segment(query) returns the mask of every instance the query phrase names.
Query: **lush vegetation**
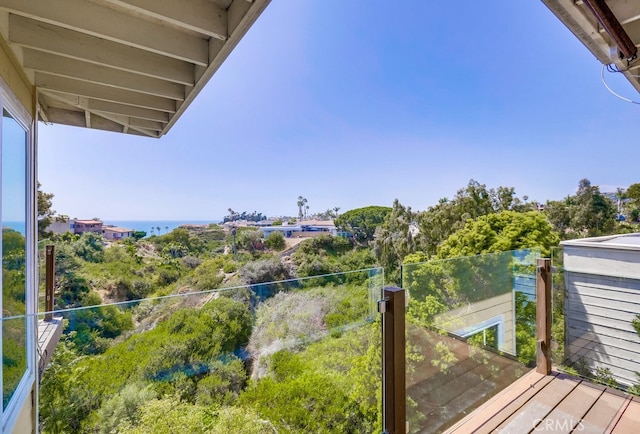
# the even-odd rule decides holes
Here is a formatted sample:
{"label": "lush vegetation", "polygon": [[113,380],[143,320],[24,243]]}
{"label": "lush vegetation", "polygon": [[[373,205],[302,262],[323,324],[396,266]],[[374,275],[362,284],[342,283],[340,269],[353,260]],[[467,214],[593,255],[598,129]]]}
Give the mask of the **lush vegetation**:
{"label": "lush vegetation", "polygon": [[3,397],[3,406],[8,403],[23,375],[27,367],[26,339],[26,322],[23,316],[26,312],[25,287],[26,283],[25,248],[25,238],[17,231],[7,228],[2,228],[2,318],[12,318],[2,320],[2,345],[3,363],[2,367]]}
{"label": "lush vegetation", "polygon": [[339,277],[315,277],[310,280],[288,280],[297,277],[319,275],[309,264],[319,260],[327,263],[331,272],[370,267],[376,261],[367,249],[358,248],[347,238],[323,236],[307,240],[299,246],[293,258],[281,258],[284,240],[276,236],[262,240],[260,230],[242,229],[236,232],[237,255],[230,251],[234,235],[214,225],[207,228],[179,228],[168,234],[109,244],[93,234],[55,236],[57,285],[56,306],[75,309],[64,314],[66,326],[65,336],[43,378],[40,403],[41,422],[44,432],[274,432],[368,432],[380,430],[379,324],[371,323],[370,273],[348,273]]}
{"label": "lush vegetation", "polygon": [[360,243],[373,241],[376,228],[383,223],[391,211],[390,207],[370,206],[347,211],[333,221],[338,229],[351,233],[356,240]]}
{"label": "lush vegetation", "polygon": [[[111,244],[92,234],[50,236],[56,247],[56,307],[76,309],[65,314],[66,332],[43,378],[40,401],[42,427],[45,432],[165,433],[176,432],[299,433],[380,432],[380,325],[371,319],[371,287],[382,288],[382,283],[373,272],[346,273],[383,265],[387,284],[401,284],[412,293],[408,320],[419,327],[434,328],[439,316],[454,306],[513,291],[513,272],[530,273],[523,258],[498,252],[520,249],[538,249],[545,257],[562,239],[634,230],[633,224],[616,218],[615,204],[584,179],[573,197],[541,204],[517,197],[511,187],[489,188],[473,180],[450,199],[445,198],[426,210],[417,212],[395,200],[392,207],[371,206],[345,212],[334,221],[350,237],[317,236],[288,249],[286,240],[278,231],[265,238],[256,228],[240,227],[229,230],[219,226],[180,228],[163,235],[141,236]],[[535,305],[518,292],[514,301],[519,318],[515,335],[521,361],[529,362],[535,354]],[[3,280],[13,276],[15,263],[7,253],[18,252],[20,240],[8,232],[4,238]],[[497,346],[496,330],[490,329],[481,337],[472,335],[468,342],[488,347]],[[454,361],[445,348],[438,348],[441,356],[432,364],[445,371]],[[264,219],[261,213],[237,213],[230,209],[227,221]],[[307,216],[307,199],[298,197],[298,218]],[[634,209],[637,198],[625,199],[627,209]],[[563,331],[554,324],[554,335]],[[42,197],[50,205],[53,196]],[[8,345],[4,355],[12,356]]]}

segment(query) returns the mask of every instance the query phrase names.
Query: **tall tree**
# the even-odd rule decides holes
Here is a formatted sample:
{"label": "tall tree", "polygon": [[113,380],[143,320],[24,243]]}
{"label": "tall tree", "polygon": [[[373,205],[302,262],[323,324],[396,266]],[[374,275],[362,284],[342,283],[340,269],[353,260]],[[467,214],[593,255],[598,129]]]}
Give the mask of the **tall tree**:
{"label": "tall tree", "polygon": [[617,205],[617,210],[618,214],[622,214],[623,203],[624,199],[628,198],[627,197],[625,189],[618,187],[616,191]]}
{"label": "tall tree", "polygon": [[472,179],[465,188],[459,189],[452,199],[443,198],[434,206],[419,214],[418,223],[420,231],[419,240],[419,246],[429,257],[436,253],[438,246],[452,234],[463,227],[467,219],[474,219],[480,216],[507,210],[525,210],[532,207],[515,196],[515,191],[513,187],[500,187],[488,190],[486,186]]}
{"label": "tall tree", "polygon": [[395,198],[392,209],[382,225],[377,228],[375,232],[374,253],[380,265],[385,268],[385,276],[389,281],[399,285],[401,277],[400,274],[400,266],[405,256],[415,251],[415,240],[414,235],[417,229],[415,226],[415,216],[412,212],[410,207],[405,207]]}
{"label": "tall tree", "polygon": [[571,224],[571,216],[570,207],[573,201],[572,197],[569,196],[561,201],[547,201],[544,211],[549,221],[562,240],[563,239],[568,239],[573,231]]}
{"label": "tall tree", "polygon": [[635,184],[631,184],[626,190],[626,193],[627,197],[635,201],[636,206],[640,206],[640,183],[633,183]]}
{"label": "tall tree", "polygon": [[438,258],[447,258],[530,248],[541,248],[543,256],[548,257],[551,248],[557,245],[559,238],[544,214],[534,211],[523,213],[512,211],[503,211],[467,221],[462,229],[451,235],[438,249]]}
{"label": "tall tree", "polygon": [[307,199],[301,196],[298,196],[297,207],[298,205],[298,219],[301,220],[303,219],[304,215],[303,210],[306,203],[308,202]]}
{"label": "tall tree", "polygon": [[37,208],[38,230],[38,238],[41,239],[47,238],[52,234],[46,230],[53,221],[56,212],[52,208],[52,201],[55,194],[42,192],[40,181],[37,184]]}
{"label": "tall tree", "polygon": [[335,219],[334,223],[339,230],[348,232],[352,234],[355,240],[359,243],[366,243],[373,241],[376,228],[380,226],[384,223],[386,218],[391,212],[393,208],[378,206],[368,206],[347,211]]}
{"label": "tall tree", "polygon": [[579,182],[578,190],[575,196],[574,204],[571,208],[571,217],[572,227],[583,236],[597,236],[611,233],[615,225],[615,210],[612,202],[601,194],[597,186],[592,186],[590,181],[585,178]]}

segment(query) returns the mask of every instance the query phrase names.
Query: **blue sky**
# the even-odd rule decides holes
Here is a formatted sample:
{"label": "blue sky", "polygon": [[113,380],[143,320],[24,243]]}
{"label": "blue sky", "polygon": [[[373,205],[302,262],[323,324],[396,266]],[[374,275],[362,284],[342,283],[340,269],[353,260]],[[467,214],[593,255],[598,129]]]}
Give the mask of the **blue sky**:
{"label": "blue sky", "polygon": [[[472,178],[490,187],[511,186],[532,200],[560,199],[574,192],[582,177],[606,190],[639,182],[640,147],[628,138],[640,115],[640,107],[615,98],[601,85],[599,61],[538,1],[515,2],[511,0],[444,2],[406,0],[390,3],[354,0],[274,0],[168,135],[158,140],[70,127],[39,125],[39,178],[45,191],[55,193],[54,209],[72,217],[113,219],[219,219],[231,208],[237,211],[259,211],[269,215],[296,215],[298,195],[306,197],[312,213],[339,206],[342,211],[369,205],[391,205],[394,199],[422,211],[442,197],[451,197]],[[620,93],[640,99],[628,83],[609,73],[606,80]]]}

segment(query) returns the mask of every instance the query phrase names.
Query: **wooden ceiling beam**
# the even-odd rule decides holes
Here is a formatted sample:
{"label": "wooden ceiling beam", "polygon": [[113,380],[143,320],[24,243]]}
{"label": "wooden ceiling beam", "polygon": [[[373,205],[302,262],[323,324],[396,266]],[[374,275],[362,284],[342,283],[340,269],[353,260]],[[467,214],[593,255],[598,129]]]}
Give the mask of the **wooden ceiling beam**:
{"label": "wooden ceiling beam", "polygon": [[184,100],[185,94],[185,86],[179,84],[116,69],[110,68],[44,52],[25,48],[23,52],[23,62],[25,67],[38,72],[43,72],[64,77],[77,79],[93,83],[106,85],[118,88],[176,100]]}
{"label": "wooden ceiling beam", "polygon": [[[101,6],[86,0],[55,0],[54,6],[50,1],[16,0],[0,0],[0,7],[10,11],[11,13],[114,42],[199,65],[205,66],[209,63],[207,40],[135,16],[122,13],[110,8]],[[175,2],[178,7],[182,2]]]}
{"label": "wooden ceiling beam", "polygon": [[166,124],[169,122],[170,118],[169,114],[165,112],[154,110],[137,107],[123,105],[106,101],[96,100],[89,99],[88,104],[89,104],[88,108],[93,111],[101,112],[124,115],[145,120],[160,122]]}
{"label": "wooden ceiling beam", "polygon": [[111,114],[102,112],[92,112],[96,117],[100,117],[102,118],[118,124],[122,126],[124,132],[134,130],[139,132],[144,135],[152,137],[158,137],[161,131],[154,128],[147,128],[143,126],[139,126],[131,122],[130,119],[124,116]]}
{"label": "wooden ceiling beam", "polygon": [[[155,126],[163,128],[167,123],[169,119],[168,113],[136,107],[87,98],[82,98],[75,96],[40,89],[39,93],[47,98],[76,108],[82,110],[87,110],[101,115],[108,114],[116,116],[124,116],[129,118],[131,124],[150,129],[155,128]],[[155,124],[145,124],[145,122],[150,122]]]}
{"label": "wooden ceiling beam", "polygon": [[[110,119],[94,114],[92,118],[91,128],[120,133],[123,132],[133,133],[138,135],[156,138],[160,135],[155,131],[151,131],[140,128],[135,129],[131,127],[122,125]],[[81,127],[85,127],[85,115],[83,112],[51,107],[49,115],[52,123]]]}
{"label": "wooden ceiling beam", "polygon": [[47,89],[52,91],[112,102],[171,113],[175,113],[176,109],[176,101],[151,95],[142,94],[126,90],[112,88],[105,86],[95,84],[42,73],[36,73],[35,78],[35,85],[40,89]]}
{"label": "wooden ceiling beam", "polygon": [[91,63],[186,85],[193,86],[195,81],[193,64],[109,41],[99,38],[16,15],[10,14],[9,19],[9,38],[10,42],[18,45]]}
{"label": "wooden ceiling beam", "polygon": [[107,2],[154,18],[169,23],[222,40],[226,40],[228,36],[227,23],[227,12],[206,0],[183,0],[179,1],[171,0],[104,0]]}

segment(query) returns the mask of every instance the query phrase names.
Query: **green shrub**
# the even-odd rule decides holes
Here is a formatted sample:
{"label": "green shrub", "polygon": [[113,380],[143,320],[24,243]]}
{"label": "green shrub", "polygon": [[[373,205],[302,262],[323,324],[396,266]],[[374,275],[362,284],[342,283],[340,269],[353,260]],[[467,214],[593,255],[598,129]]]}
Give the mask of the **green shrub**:
{"label": "green shrub", "polygon": [[202,262],[195,270],[193,276],[193,285],[200,290],[209,290],[218,288],[224,278],[223,274],[221,274],[221,265],[220,260],[212,259]]}
{"label": "green shrub", "polygon": [[158,272],[156,279],[158,286],[166,286],[171,284],[175,282],[180,278],[180,274],[179,270],[172,268],[166,267],[162,267]]}
{"label": "green shrub", "polygon": [[246,284],[254,284],[268,282],[273,282],[281,280],[286,280],[291,278],[291,272],[288,266],[275,259],[265,259],[247,263],[240,269],[239,273]]}
{"label": "green shrub", "polygon": [[268,248],[279,251],[284,249],[285,245],[285,239],[282,233],[278,231],[270,233],[265,242],[265,244]]}
{"label": "green shrub", "polygon": [[232,273],[236,271],[237,271],[238,267],[236,263],[232,261],[228,261],[224,263],[223,268],[223,272],[226,273]]}

